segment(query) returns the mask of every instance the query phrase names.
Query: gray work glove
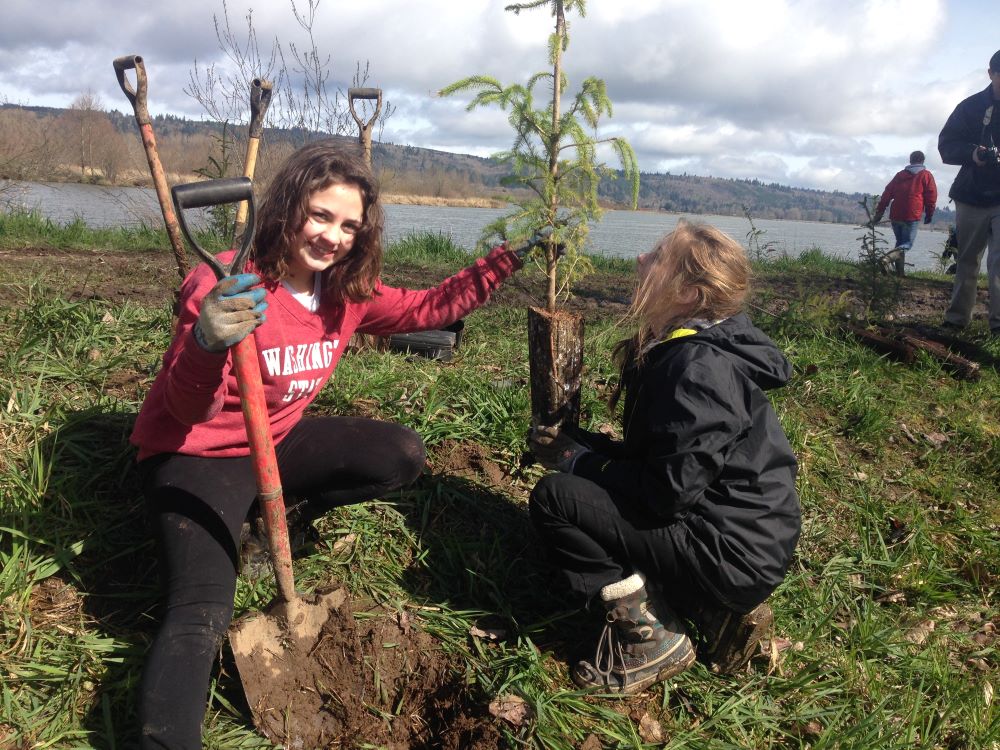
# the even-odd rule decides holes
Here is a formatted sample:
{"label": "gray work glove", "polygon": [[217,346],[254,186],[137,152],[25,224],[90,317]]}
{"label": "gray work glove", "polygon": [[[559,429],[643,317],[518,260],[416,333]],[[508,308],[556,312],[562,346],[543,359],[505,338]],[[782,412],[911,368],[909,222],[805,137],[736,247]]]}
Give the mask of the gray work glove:
{"label": "gray work glove", "polygon": [[[534,249],[546,244],[553,231],[553,226],[546,226],[535,232],[521,245],[510,249],[522,260]],[[557,258],[565,254],[566,249],[564,244],[561,243],[556,245]]]}
{"label": "gray work glove", "polygon": [[591,451],[587,447],[581,444],[555,426],[539,426],[534,427],[529,434],[528,442],[530,450],[540,464],[546,468],[568,473],[572,473],[575,464],[579,457]]}
{"label": "gray work glove", "polygon": [[267,307],[264,288],[252,288],[262,280],[256,274],[246,273],[227,277],[218,282],[202,300],[198,319],[194,327],[194,336],[198,344],[207,351],[217,353],[222,352],[241,341],[266,319],[264,313]]}

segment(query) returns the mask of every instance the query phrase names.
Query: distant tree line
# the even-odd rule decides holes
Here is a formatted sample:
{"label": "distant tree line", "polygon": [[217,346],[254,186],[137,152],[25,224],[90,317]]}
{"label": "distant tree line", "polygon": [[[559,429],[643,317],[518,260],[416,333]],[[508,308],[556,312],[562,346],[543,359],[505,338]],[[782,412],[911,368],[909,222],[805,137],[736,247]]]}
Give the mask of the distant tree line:
{"label": "distant tree line", "polygon": [[[0,179],[35,181],[79,181],[111,184],[150,185],[144,152],[133,115],[113,109],[105,112],[98,96],[82,93],[68,109],[0,104]],[[681,213],[743,216],[745,206],[754,218],[863,223],[862,194],[789,187],[753,179],[726,179],[683,174],[641,173],[639,208]],[[504,167],[490,159],[389,143],[375,143],[372,158],[385,192],[443,198],[479,197],[506,200],[514,196],[502,183]],[[227,174],[240,175],[239,161],[225,153],[241,152],[246,134],[224,123],[193,120],[171,115],[157,115],[152,122],[160,158],[171,182],[181,182],[203,173],[214,158]],[[266,129],[255,180],[264,184],[287,154],[314,135],[300,129]],[[599,197],[607,206],[627,206],[632,198],[628,180],[604,178],[599,187]],[[935,222],[954,223],[954,212],[943,208],[935,214]]]}
{"label": "distant tree line", "polygon": [[[108,184],[149,184],[148,166],[135,119],[116,111],[103,111],[100,98],[84,93],[67,109],[0,105],[0,178],[31,181],[75,181]],[[154,126],[161,160],[169,176],[187,175],[204,166],[217,145],[210,126],[199,127],[197,122],[174,128],[165,127],[164,122],[181,118],[158,118]],[[171,130],[170,136],[161,137],[161,131]]]}

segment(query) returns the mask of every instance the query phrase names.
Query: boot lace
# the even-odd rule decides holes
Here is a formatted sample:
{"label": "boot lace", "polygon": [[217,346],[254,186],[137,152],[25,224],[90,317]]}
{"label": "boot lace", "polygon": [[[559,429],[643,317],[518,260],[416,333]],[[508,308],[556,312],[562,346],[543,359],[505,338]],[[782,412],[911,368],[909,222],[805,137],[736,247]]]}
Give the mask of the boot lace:
{"label": "boot lace", "polygon": [[605,625],[596,647],[593,665],[595,670],[602,678],[605,685],[610,685],[612,675],[615,671],[616,667],[620,668],[622,684],[622,690],[628,685],[628,674],[626,669],[624,648],[613,620],[609,620]]}

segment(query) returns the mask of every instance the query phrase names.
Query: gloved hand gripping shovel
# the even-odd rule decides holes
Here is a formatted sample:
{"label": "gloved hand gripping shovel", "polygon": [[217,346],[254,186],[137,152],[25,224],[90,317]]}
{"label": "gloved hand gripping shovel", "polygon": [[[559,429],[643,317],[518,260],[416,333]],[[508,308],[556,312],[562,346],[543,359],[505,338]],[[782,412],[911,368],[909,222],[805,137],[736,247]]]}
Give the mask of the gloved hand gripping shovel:
{"label": "gloved hand gripping shovel", "polygon": [[[280,681],[282,671],[295,672],[291,677],[300,678],[303,667],[290,651],[306,653],[311,650],[332,609],[337,609],[346,597],[342,589],[318,595],[308,601],[298,596],[294,588],[291,556],[282,489],[264,394],[256,344],[252,334],[230,348],[238,384],[260,504],[279,595],[266,611],[241,618],[230,628],[230,641],[243,686],[257,726],[271,738],[287,739],[287,730],[280,727],[281,717],[287,706],[270,706],[270,692]],[[247,176],[178,185],[171,190],[184,235],[193,249],[214,271],[218,279],[243,271],[253,241],[255,214],[251,180]],[[239,250],[228,265],[222,263],[199,245],[190,232],[184,217],[184,209],[194,209],[246,200],[248,206],[247,229],[243,235]],[[284,701],[290,697],[286,691],[279,691]]]}

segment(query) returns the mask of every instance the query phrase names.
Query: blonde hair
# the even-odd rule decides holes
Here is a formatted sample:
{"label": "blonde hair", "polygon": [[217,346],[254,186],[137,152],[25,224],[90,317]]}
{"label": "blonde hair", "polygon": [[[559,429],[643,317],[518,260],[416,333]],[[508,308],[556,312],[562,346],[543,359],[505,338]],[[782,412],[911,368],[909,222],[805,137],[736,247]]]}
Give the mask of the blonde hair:
{"label": "blonde hair", "polygon": [[[672,232],[663,237],[652,252],[645,275],[639,280],[626,320],[636,324],[637,331],[633,336],[619,343],[615,349],[615,358],[622,371],[631,365],[641,362],[648,347],[688,320],[697,319],[717,320],[730,317],[742,311],[749,292],[751,272],[748,258],[742,246],[732,238],[710,225],[690,222],[681,219]],[[620,395],[617,391],[612,398],[612,407]]]}

